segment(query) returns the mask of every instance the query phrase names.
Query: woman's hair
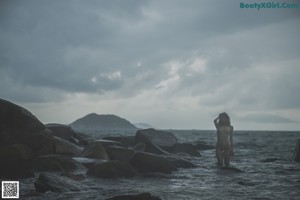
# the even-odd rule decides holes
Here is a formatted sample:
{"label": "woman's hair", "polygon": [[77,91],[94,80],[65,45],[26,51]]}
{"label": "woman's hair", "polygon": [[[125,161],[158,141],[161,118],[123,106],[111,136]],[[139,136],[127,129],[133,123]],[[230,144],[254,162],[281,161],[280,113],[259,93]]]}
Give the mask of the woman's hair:
{"label": "woman's hair", "polygon": [[[218,125],[220,126],[225,125],[229,125],[227,126],[231,125],[230,120],[230,118],[227,113],[223,112],[224,113],[219,114],[219,118]],[[224,120],[221,120],[222,119]]]}

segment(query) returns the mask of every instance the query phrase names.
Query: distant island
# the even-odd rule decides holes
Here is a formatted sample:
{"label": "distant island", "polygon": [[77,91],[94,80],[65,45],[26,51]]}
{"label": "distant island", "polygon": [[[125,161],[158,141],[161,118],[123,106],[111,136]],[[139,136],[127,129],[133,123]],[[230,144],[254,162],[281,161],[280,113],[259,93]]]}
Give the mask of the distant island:
{"label": "distant island", "polygon": [[100,115],[95,113],[92,113],[76,120],[72,123],[70,125],[73,129],[78,130],[135,130],[138,128],[135,126],[127,120],[115,115],[111,114]]}

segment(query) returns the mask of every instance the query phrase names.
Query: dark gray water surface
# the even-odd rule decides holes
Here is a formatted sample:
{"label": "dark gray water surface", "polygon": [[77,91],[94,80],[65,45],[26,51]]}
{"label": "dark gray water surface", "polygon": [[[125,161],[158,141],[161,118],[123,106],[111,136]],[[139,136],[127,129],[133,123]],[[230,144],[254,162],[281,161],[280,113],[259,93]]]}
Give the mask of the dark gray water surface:
{"label": "dark gray water surface", "polygon": [[[169,175],[154,177],[141,177],[126,179],[122,178],[118,179],[99,179],[89,177],[81,183],[89,188],[79,192],[57,193],[50,192],[45,194],[34,196],[29,193],[35,190],[31,180],[20,180],[21,194],[21,198],[26,199],[104,199],[116,195],[128,193],[134,193],[149,192],[166,200],[171,200],[175,199],[190,200],[201,199],[205,200],[232,199],[300,199],[300,163],[294,163],[290,161],[292,157],[297,139],[300,138],[300,132],[289,132],[235,131],[234,138],[235,153],[231,165],[243,171],[243,173],[219,169],[216,165],[215,150],[211,150],[201,151],[202,156],[188,158],[200,167],[189,169],[180,169]],[[215,131],[184,130],[171,130],[182,142],[204,141],[214,145],[216,141],[216,135]]]}

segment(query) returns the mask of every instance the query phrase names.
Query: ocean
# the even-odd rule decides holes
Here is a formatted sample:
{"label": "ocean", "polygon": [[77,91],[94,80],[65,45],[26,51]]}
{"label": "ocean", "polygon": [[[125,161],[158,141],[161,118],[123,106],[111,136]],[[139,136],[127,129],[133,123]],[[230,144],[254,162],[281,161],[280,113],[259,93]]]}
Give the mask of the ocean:
{"label": "ocean", "polygon": [[[240,173],[224,170],[217,167],[215,154],[215,150],[210,150],[200,151],[202,157],[191,157],[188,159],[199,167],[186,169],[180,169],[169,175],[162,175],[153,177],[145,177],[106,179],[88,177],[81,183],[88,188],[78,192],[57,193],[49,192],[44,194],[32,195],[34,188],[32,180],[28,179],[20,180],[20,199],[103,199],[117,195],[126,194],[148,192],[165,200],[190,200],[201,199],[205,200],[244,199],[280,199],[284,200],[289,199],[300,199],[300,163],[291,162],[296,142],[300,137],[300,132],[276,131],[234,131],[234,155],[230,165],[243,171]],[[181,142],[187,142],[204,141],[215,146],[216,140],[216,131],[194,130],[168,130],[175,134]]]}

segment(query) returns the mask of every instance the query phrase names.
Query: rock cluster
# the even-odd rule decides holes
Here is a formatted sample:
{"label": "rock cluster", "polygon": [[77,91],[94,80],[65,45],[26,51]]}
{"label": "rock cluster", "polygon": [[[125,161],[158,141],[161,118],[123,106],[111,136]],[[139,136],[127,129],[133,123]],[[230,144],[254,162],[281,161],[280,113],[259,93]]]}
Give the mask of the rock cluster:
{"label": "rock cluster", "polygon": [[[50,191],[54,192],[77,191],[85,187],[80,182],[86,175],[99,178],[116,178],[123,177],[127,178],[137,176],[148,176],[152,174],[169,174],[180,168],[185,168],[196,167],[196,165],[185,158],[188,157],[201,156],[199,151],[203,146],[198,147],[201,144],[180,143],[173,133],[165,131],[161,131],[150,128],[150,129],[137,130],[135,136],[112,136],[92,141],[88,141],[75,131],[69,126],[60,124],[49,124],[45,125],[38,120],[34,115],[24,108],[5,100],[0,99],[0,158],[1,162],[0,169],[0,178],[15,179],[33,177],[35,173],[39,174],[37,179],[34,184],[37,192],[43,192]],[[115,196],[109,199],[160,199],[148,193],[142,193],[140,194]]]}

